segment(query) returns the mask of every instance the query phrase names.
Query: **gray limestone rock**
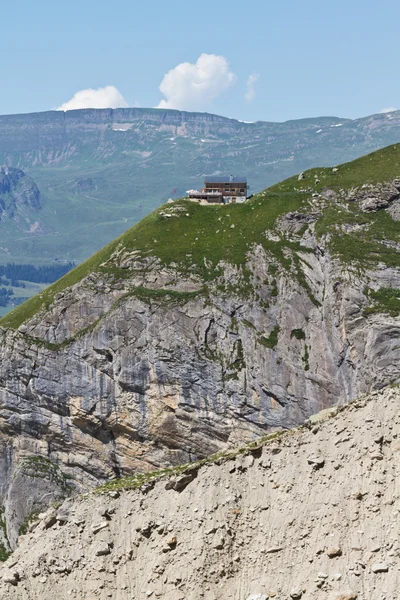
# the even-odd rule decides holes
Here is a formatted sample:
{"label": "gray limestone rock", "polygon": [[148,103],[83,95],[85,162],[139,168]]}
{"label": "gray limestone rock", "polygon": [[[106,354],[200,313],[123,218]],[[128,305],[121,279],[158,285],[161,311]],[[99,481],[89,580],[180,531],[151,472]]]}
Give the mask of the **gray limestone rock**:
{"label": "gray limestone rock", "polygon": [[[113,259],[124,266],[125,279],[117,282],[105,273],[93,273],[71,288],[64,290],[47,311],[36,315],[16,331],[0,329],[2,356],[0,364],[0,505],[4,505],[9,543],[14,547],[25,519],[75,491],[88,489],[110,478],[196,460],[271,432],[296,426],[323,409],[350,401],[361,394],[400,380],[399,319],[386,313],[364,312],[372,300],[363,291],[372,280],[374,287],[400,287],[400,269],[385,267],[359,274],[336,259],[312,237],[309,244],[319,251],[298,253],[307,287],[302,286],[293,274],[281,269],[272,256],[257,244],[248,254],[247,266],[255,292],[222,294],[223,285],[243,285],[241,268],[222,264],[223,273],[205,294],[198,277],[165,268],[153,259],[138,257],[137,252],[117,251]],[[49,466],[49,478],[20,474],[18,465],[33,455]],[[168,301],[152,300],[151,291],[167,288],[175,292]],[[313,214],[294,213],[293,223],[313,225]],[[149,298],[133,293],[137,288],[149,290]],[[239,472],[252,466],[237,462]],[[146,483],[142,493],[149,494],[152,490]]]}
{"label": "gray limestone rock", "polygon": [[[0,168],[0,221],[6,221],[19,216],[26,219],[26,209],[30,209],[36,212],[40,210],[42,200],[40,192],[36,184],[32,178],[24,173],[22,170],[7,166]],[[19,219],[14,219],[17,223]]]}
{"label": "gray limestone rock", "polygon": [[393,203],[399,200],[400,194],[398,183],[398,179],[388,184],[366,185],[362,186],[361,190],[351,190],[348,199],[359,202],[361,210],[366,213],[388,208]]}
{"label": "gray limestone rock", "polygon": [[400,221],[400,199],[396,199],[391,205],[388,210],[389,213],[395,221]]}
{"label": "gray limestone rock", "polygon": [[[183,274],[175,265],[163,266],[161,260],[118,245],[106,265],[110,272],[93,272],[57,295],[52,305],[24,322],[17,330],[0,329],[0,507],[4,509],[5,527],[0,532],[0,541],[7,550],[16,545],[21,528],[28,531],[30,520],[53,502],[62,502],[65,497],[111,479],[201,459],[262,436],[304,423],[319,425],[312,417],[321,410],[346,403],[363,394],[400,381],[400,322],[397,315],[376,310],[369,289],[400,288],[400,268],[382,265],[358,270],[331,255],[326,239],[314,235],[321,203],[343,201],[338,191],[332,197],[325,191],[313,205],[285,215],[276,223],[276,229],[264,232],[273,245],[283,241],[278,233],[301,235],[305,247],[284,247],[282,260],[258,243],[248,248],[245,265],[218,264],[216,279],[206,283],[188,269]],[[386,186],[367,186],[349,193],[356,203],[377,196],[393,208],[398,200],[400,186],[395,182]],[[242,477],[258,463],[257,447],[251,457],[239,457],[231,467]],[[305,458],[309,478],[328,469],[320,452]],[[187,473],[173,477],[167,486],[183,495],[194,483]],[[368,453],[371,462],[382,462],[385,453],[378,447]],[[144,498],[151,495],[153,484],[145,481],[139,490]],[[70,514],[48,529],[70,525]],[[271,456],[279,456],[283,451],[278,437]]]}
{"label": "gray limestone rock", "polygon": [[[71,519],[63,525],[57,523],[47,529],[41,524],[22,540],[21,544],[0,570],[0,597],[9,600],[41,600],[89,598],[127,600],[150,597],[172,600],[271,599],[381,600],[384,588],[387,600],[397,598],[400,583],[398,534],[396,520],[400,505],[398,486],[400,475],[400,451],[399,388],[387,388],[351,405],[322,421],[316,434],[303,426],[280,437],[281,453],[273,453],[273,439],[260,448],[261,456],[244,470],[234,469],[235,456],[199,466],[197,477],[179,494],[165,489],[165,474],[145,496],[139,489],[121,491],[118,498],[96,493],[85,494],[68,503]],[[383,460],[370,463],[369,450],[384,433]],[[110,515],[107,528],[94,534],[91,527],[82,527],[81,522],[96,523],[103,514]],[[319,454],[326,458],[324,469],[311,471],[307,458]],[[260,466],[260,461],[272,463],[268,470]],[[269,510],[262,510],[268,500]]]}
{"label": "gray limestone rock", "polygon": [[15,548],[19,535],[26,533],[31,522],[37,519],[37,515],[48,507],[51,502],[61,502],[66,496],[70,495],[73,489],[70,482],[65,477],[58,465],[41,456],[27,455],[19,461],[10,474],[7,483],[6,493],[3,503],[5,508],[4,512],[7,534],[7,540],[11,548]]}

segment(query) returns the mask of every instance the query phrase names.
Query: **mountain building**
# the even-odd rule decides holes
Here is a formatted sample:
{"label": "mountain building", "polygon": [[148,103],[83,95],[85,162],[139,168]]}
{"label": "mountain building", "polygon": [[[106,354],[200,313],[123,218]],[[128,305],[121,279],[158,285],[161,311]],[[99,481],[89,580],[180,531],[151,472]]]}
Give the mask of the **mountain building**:
{"label": "mountain building", "polygon": [[245,201],[247,197],[248,186],[246,177],[235,177],[231,175],[229,176],[206,176],[204,182],[204,187],[201,191],[193,190],[186,191],[190,199],[205,200],[210,203],[240,203]]}

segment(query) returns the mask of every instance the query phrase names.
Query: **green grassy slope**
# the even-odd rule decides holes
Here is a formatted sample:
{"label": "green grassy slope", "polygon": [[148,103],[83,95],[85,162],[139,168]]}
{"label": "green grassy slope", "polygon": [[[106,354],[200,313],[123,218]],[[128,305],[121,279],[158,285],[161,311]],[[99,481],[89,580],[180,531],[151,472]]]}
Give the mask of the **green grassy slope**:
{"label": "green grassy slope", "polygon": [[[340,256],[345,263],[357,263],[365,266],[381,261],[388,266],[399,267],[400,263],[399,253],[396,248],[384,245],[384,241],[400,242],[400,223],[396,221],[385,211],[374,212],[369,214],[360,212],[358,204],[354,202],[347,202],[345,207],[333,204],[327,207],[318,222],[316,228],[317,235],[331,234],[331,250]],[[386,148],[341,166],[335,175],[331,169],[314,169],[309,172],[307,181],[318,178],[321,182],[314,186],[316,192],[320,192],[327,187],[335,191],[347,190],[367,184],[376,184],[389,182],[395,179],[400,179],[400,143]],[[341,228],[344,224],[361,227],[358,231],[345,234]],[[278,188],[292,185],[293,178]]]}
{"label": "green grassy slope", "polygon": [[[37,182],[43,198],[43,207],[37,216],[45,231],[44,235],[32,235],[19,223],[0,223],[0,262],[45,260],[52,261],[56,257],[81,262],[168,199],[176,188],[179,197],[188,189],[201,186],[204,174],[231,173],[247,176],[254,192],[314,165],[329,165],[351,159],[400,139],[400,112],[352,120],[329,117],[274,123],[245,123],[212,115],[143,109],[89,110],[0,116],[0,163],[22,168]],[[124,131],[119,130],[121,124],[129,127]]]}
{"label": "green grassy slope", "polygon": [[[1,319],[0,325],[4,327],[17,327],[44,306],[49,306],[57,293],[79,281],[92,272],[111,272],[118,276],[124,276],[124,271],[112,264],[105,264],[117,248],[138,251],[140,256],[155,256],[165,265],[173,264],[179,272],[197,274],[205,282],[215,279],[221,272],[219,265],[221,260],[236,265],[244,265],[246,253],[254,243],[262,244],[279,262],[285,268],[291,267],[284,249],[310,251],[300,245],[300,240],[281,238],[275,242],[266,238],[265,231],[273,229],[277,218],[287,212],[302,210],[309,211],[312,194],[328,188],[338,191],[359,187],[366,183],[389,182],[400,175],[400,143],[341,166],[336,174],[331,168],[314,169],[305,173],[305,179],[299,182],[296,176],[255,195],[252,199],[243,204],[224,206],[203,206],[185,199],[163,206],[152,213],[54,284]],[[399,252],[381,243],[390,240],[400,242],[400,223],[395,221],[384,211],[368,214],[361,213],[356,202],[347,202],[345,206],[333,204],[324,210],[316,224],[317,235],[333,234],[329,243],[332,252],[338,254],[344,262],[372,266],[380,262],[400,268]],[[337,230],[344,223],[366,225],[363,229],[347,234]],[[167,218],[164,214],[173,211],[180,216]],[[313,188],[306,192],[300,190],[309,187]],[[314,183],[317,176],[319,183]]]}

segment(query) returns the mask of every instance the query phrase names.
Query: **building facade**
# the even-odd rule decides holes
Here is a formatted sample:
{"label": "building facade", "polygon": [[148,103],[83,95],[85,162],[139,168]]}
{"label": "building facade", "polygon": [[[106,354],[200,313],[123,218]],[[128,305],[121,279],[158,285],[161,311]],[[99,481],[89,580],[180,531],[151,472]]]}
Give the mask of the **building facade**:
{"label": "building facade", "polygon": [[204,185],[206,193],[212,192],[221,194],[224,202],[229,203],[236,203],[245,201],[247,197],[247,179],[242,177],[235,177],[231,175],[230,177],[209,176],[205,178]]}
{"label": "building facade", "polygon": [[235,177],[231,175],[226,177],[216,176],[205,176],[204,187],[201,191],[194,190],[190,190],[187,192],[190,198],[200,200],[205,200],[210,203],[238,203],[246,201],[248,188],[247,179],[243,177]]}

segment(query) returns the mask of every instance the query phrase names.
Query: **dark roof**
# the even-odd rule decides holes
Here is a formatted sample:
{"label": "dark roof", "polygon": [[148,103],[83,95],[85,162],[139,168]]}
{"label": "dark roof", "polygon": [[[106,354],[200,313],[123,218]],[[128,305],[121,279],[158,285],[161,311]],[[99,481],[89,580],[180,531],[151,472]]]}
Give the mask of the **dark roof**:
{"label": "dark roof", "polygon": [[208,183],[240,183],[244,184],[247,183],[247,178],[243,177],[223,176],[224,177],[218,176],[205,176],[204,180]]}

